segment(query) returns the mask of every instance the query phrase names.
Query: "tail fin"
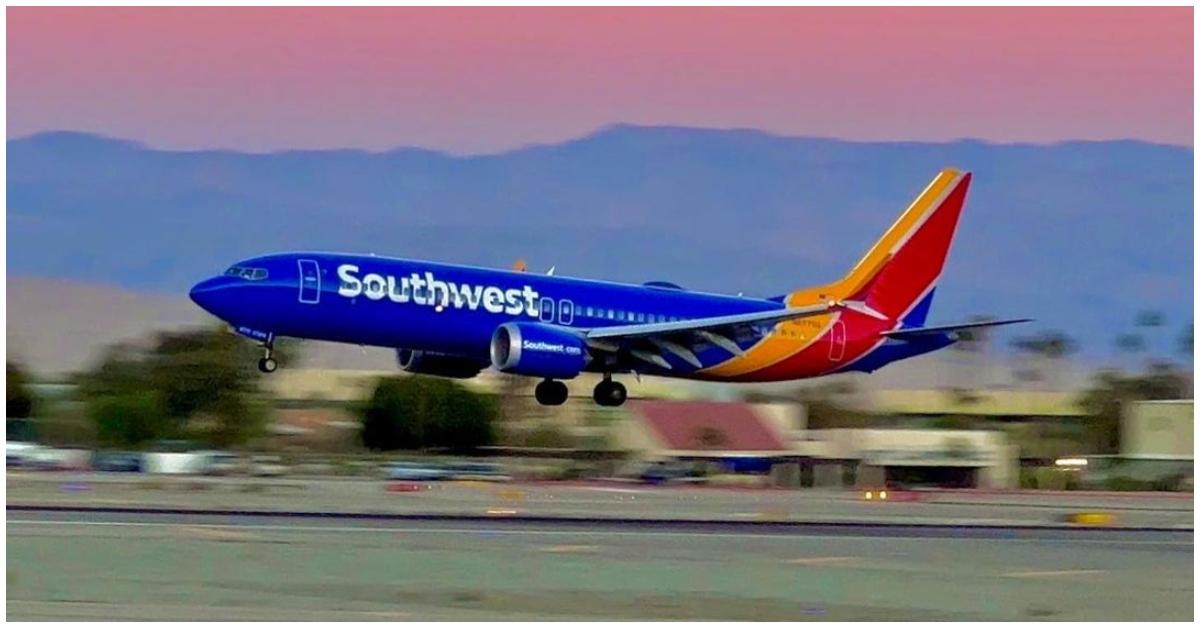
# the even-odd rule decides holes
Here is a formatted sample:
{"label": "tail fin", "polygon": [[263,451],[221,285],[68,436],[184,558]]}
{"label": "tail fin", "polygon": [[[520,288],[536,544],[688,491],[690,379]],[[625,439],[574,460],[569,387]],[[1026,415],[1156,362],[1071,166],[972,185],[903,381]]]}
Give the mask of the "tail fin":
{"label": "tail fin", "polygon": [[928,312],[936,282],[941,274],[964,203],[972,175],[953,169],[942,170],[870,250],[836,286],[836,291],[841,298],[863,301],[892,320],[903,320],[903,327],[918,327],[922,325]]}

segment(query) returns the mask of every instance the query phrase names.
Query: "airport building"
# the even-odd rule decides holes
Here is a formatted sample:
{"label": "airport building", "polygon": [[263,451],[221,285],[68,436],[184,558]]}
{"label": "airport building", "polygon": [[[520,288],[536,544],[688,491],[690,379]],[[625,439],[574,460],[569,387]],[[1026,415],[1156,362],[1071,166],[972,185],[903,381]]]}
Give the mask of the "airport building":
{"label": "airport building", "polygon": [[806,487],[881,486],[887,484],[918,485],[970,488],[1008,488],[1016,486],[1018,465],[1016,451],[1002,432],[989,430],[903,429],[892,428],[808,430],[803,425],[804,418],[794,405],[696,401],[640,401],[630,403],[630,416],[617,431],[616,446],[635,460],[678,460],[708,463],[719,472],[759,474],[765,484]]}
{"label": "airport building", "polygon": [[1191,461],[1194,457],[1194,400],[1179,400],[1142,401],[1130,404],[1125,410],[1122,422],[1121,449],[1122,456],[1133,458],[1142,457],[1172,458]]}

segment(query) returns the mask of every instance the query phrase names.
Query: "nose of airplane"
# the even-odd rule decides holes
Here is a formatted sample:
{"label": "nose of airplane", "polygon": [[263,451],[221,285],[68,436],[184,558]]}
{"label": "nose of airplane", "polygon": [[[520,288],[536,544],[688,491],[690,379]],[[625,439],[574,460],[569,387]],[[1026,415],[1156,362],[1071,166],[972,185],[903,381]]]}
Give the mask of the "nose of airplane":
{"label": "nose of airplane", "polygon": [[221,317],[221,315],[218,311],[218,292],[225,286],[224,277],[213,277],[198,283],[192,287],[189,293],[190,299],[200,307],[212,314]]}

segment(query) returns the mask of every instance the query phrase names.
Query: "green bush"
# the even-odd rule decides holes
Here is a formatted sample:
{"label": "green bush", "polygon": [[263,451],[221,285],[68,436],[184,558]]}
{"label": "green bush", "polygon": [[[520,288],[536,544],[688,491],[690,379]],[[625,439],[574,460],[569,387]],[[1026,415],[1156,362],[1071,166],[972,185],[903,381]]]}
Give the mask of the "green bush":
{"label": "green bush", "polygon": [[438,448],[458,453],[466,453],[494,443],[495,437],[494,423],[498,408],[491,398],[471,392],[452,380],[419,376],[406,376],[381,379],[362,409],[362,442],[368,449],[384,451]]}
{"label": "green bush", "polygon": [[105,396],[94,399],[89,402],[88,411],[90,417],[96,425],[98,438],[101,443],[124,447],[141,445],[162,437],[167,432],[160,397],[155,392],[132,392],[119,395]]}
{"label": "green bush", "polygon": [[[264,432],[266,417],[258,403],[260,374],[254,366],[261,351],[250,343],[219,328],[160,333],[152,347],[119,344],[110,347],[96,368],[76,378],[78,398],[87,404],[89,417],[97,423],[96,430],[102,442],[131,445],[147,442],[147,436],[198,439],[209,445],[223,447],[243,444]],[[288,360],[288,352],[277,347],[277,358],[282,364]],[[127,419],[119,415],[126,411],[133,413]]]}
{"label": "green bush", "polygon": [[1035,489],[1039,488],[1038,483],[1038,468],[1024,467],[1020,469],[1019,476],[1019,481],[1021,489]]}
{"label": "green bush", "polygon": [[21,419],[29,418],[33,414],[34,398],[27,384],[27,378],[20,366],[10,362],[6,362],[6,418]]}
{"label": "green bush", "polygon": [[1116,491],[1139,491],[1154,490],[1153,482],[1150,482],[1124,476],[1115,476],[1108,479],[1105,484],[1106,489]]}

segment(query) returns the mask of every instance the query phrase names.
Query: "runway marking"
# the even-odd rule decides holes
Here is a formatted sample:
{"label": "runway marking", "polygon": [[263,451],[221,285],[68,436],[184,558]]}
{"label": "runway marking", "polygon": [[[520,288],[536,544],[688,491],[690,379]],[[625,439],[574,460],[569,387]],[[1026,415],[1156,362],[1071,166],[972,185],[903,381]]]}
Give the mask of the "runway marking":
{"label": "runway marking", "polygon": [[411,613],[401,611],[340,609],[335,611],[289,607],[255,607],[204,605],[200,604],[144,603],[131,604],[124,603],[65,600],[58,601],[8,598],[9,611],[19,606],[21,612],[41,608],[60,616],[63,611],[82,614],[82,618],[94,620],[100,612],[119,611],[115,616],[124,618],[128,621],[137,620],[126,615],[137,615],[138,610],[149,609],[171,611],[176,615],[186,612],[197,613],[204,618],[230,613],[246,621],[267,620],[279,613],[293,613],[306,620],[327,615],[344,619],[348,616],[361,616],[366,618],[403,619],[411,617]]}
{"label": "runway marking", "polygon": [[[772,539],[793,541],[798,539],[826,540],[833,538],[853,540],[920,541],[942,542],[957,541],[1042,542],[1088,544],[1154,545],[1192,547],[1192,542],[1086,539],[1065,539],[1061,538],[1043,539],[991,537],[933,537],[851,534],[804,534],[765,531],[750,533],[726,532],[696,532],[649,530],[631,531],[586,529],[566,530],[519,530],[464,526],[444,528],[414,527],[310,526],[271,524],[220,524],[194,523],[191,527],[227,528],[234,527],[254,530],[277,531],[349,533],[359,532],[382,533],[418,533],[441,534],[454,533],[539,536],[582,536],[639,537]],[[177,527],[179,522],[144,522],[62,521],[10,519],[5,524],[116,527]]]}
{"label": "runway marking", "polygon": [[262,536],[236,530],[229,527],[210,527],[198,525],[187,525],[178,527],[176,531],[182,536],[187,537],[218,541],[250,542],[262,540]]}
{"label": "runway marking", "polygon": [[592,553],[598,551],[600,547],[593,545],[553,545],[541,548],[541,551],[552,553]]}
{"label": "runway marking", "polygon": [[790,559],[783,561],[788,564],[799,565],[823,565],[852,562],[859,560],[859,557],[847,556],[832,556],[830,557],[811,557]]}
{"label": "runway marking", "polygon": [[1088,570],[1059,570],[1037,571],[1026,571],[1010,572],[1002,574],[1004,577],[1021,578],[1054,577],[1080,575],[1092,575],[1106,573],[1106,570]]}

